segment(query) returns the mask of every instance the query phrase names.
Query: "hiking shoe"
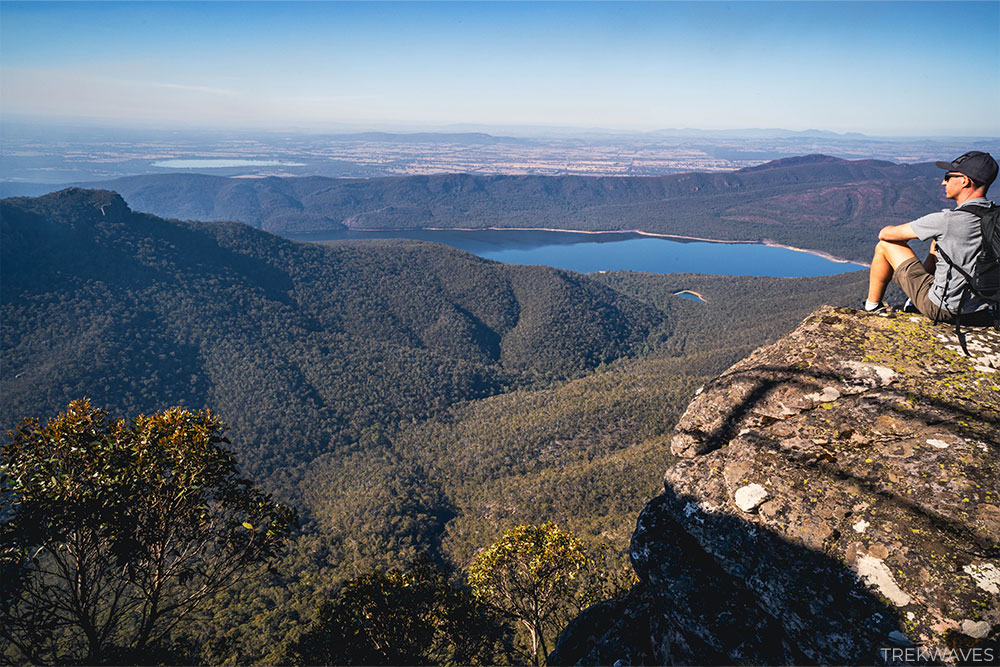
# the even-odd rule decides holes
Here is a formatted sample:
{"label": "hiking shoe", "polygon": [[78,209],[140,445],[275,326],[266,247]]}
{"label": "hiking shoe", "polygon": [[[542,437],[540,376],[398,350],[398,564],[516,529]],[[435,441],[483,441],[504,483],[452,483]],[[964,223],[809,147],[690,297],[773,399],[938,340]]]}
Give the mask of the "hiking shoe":
{"label": "hiking shoe", "polygon": [[863,312],[870,314],[883,314],[891,312],[891,308],[884,302],[880,302],[878,306],[870,310],[866,309],[863,309]]}
{"label": "hiking shoe", "polygon": [[907,313],[919,313],[919,311],[913,303],[911,299],[907,299],[902,308],[902,312]]}

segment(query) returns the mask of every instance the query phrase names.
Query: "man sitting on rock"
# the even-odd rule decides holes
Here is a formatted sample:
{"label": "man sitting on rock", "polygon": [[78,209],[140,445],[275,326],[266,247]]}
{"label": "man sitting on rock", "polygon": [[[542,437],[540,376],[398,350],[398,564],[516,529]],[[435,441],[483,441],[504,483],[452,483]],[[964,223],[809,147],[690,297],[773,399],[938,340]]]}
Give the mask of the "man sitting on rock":
{"label": "man sitting on rock", "polygon": [[[986,314],[987,304],[970,293],[961,301],[966,279],[937,256],[938,247],[962,269],[971,274],[981,247],[980,217],[962,208],[973,205],[991,206],[985,195],[998,174],[998,164],[989,153],[970,151],[950,162],[935,162],[938,167],[946,170],[942,183],[947,198],[956,201],[956,207],[927,215],[906,224],[884,227],[880,232],[870,270],[869,289],[865,308],[866,312],[884,312],[889,308],[881,301],[890,280],[895,279],[917,310],[938,322],[953,323],[961,308],[963,322],[975,324],[979,316],[969,313]],[[927,259],[921,262],[907,244],[912,239],[933,239]]]}

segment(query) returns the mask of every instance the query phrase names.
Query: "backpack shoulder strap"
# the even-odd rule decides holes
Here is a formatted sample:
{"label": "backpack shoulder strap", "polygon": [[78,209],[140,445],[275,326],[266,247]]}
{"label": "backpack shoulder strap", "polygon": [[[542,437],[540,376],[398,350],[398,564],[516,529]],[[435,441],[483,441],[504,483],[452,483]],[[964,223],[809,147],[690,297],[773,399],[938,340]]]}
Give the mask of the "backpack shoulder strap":
{"label": "backpack shoulder strap", "polygon": [[[997,227],[998,212],[1000,212],[1000,206],[990,201],[988,205],[971,205],[967,207],[961,207],[955,210],[967,212],[977,216],[983,226],[982,233],[982,249],[991,247]],[[957,269],[967,280],[971,280],[971,276],[954,263],[951,259],[939,246],[937,252],[950,266]]]}
{"label": "backpack shoulder strap", "polygon": [[992,211],[997,210],[1000,206],[991,202],[989,205],[978,205],[980,204],[959,207],[954,210],[958,211],[967,212],[981,218]]}
{"label": "backpack shoulder strap", "polygon": [[1000,235],[998,235],[998,228],[1000,228],[1000,206],[991,203],[991,206],[983,206],[975,205],[963,210],[967,210],[971,213],[978,216],[981,224],[982,242],[982,251],[991,257],[996,257],[1000,252]]}
{"label": "backpack shoulder strap", "polygon": [[944,250],[939,246],[936,250],[938,256],[945,260],[950,267],[956,270],[965,278],[967,282],[971,282],[973,280],[972,276],[952,260]]}

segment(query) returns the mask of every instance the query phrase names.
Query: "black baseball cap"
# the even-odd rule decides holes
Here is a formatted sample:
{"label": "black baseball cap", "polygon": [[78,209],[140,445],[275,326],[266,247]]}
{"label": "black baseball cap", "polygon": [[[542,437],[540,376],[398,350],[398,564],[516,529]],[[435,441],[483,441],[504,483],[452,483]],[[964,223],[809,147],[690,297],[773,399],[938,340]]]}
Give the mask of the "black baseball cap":
{"label": "black baseball cap", "polygon": [[998,172],[998,165],[996,161],[990,154],[978,151],[970,151],[950,162],[936,161],[936,166],[947,171],[957,172],[966,175],[977,183],[988,186],[996,179]]}

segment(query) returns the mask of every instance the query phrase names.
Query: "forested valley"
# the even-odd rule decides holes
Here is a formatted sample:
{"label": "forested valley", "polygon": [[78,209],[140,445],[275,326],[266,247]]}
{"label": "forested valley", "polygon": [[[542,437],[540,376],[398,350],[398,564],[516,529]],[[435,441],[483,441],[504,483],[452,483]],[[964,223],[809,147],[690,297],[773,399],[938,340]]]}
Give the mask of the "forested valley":
{"label": "forested valley", "polygon": [[[2,213],[2,424],[9,430],[23,417],[51,417],[82,396],[115,415],[149,414],[174,405],[211,409],[225,422],[243,474],[298,510],[302,520],[289,549],[246,585],[225,590],[210,602],[202,616],[178,627],[175,638],[185,659],[209,663],[282,662],[316,619],[321,606],[350,580],[380,569],[430,561],[460,583],[475,555],[514,526],[552,521],[575,534],[592,553],[603,555],[611,586],[629,577],[625,549],[640,507],[658,491],[669,457],[666,436],[700,385],[754,349],[781,336],[820,304],[857,305],[866,274],[790,279],[620,272],[586,275],[546,268],[503,265],[435,244],[400,241],[359,241],[322,245],[295,243],[240,223],[176,221],[134,212],[113,192],[72,189],[35,199],[4,199]],[[694,290],[706,299],[702,304],[675,295],[680,290]]]}

